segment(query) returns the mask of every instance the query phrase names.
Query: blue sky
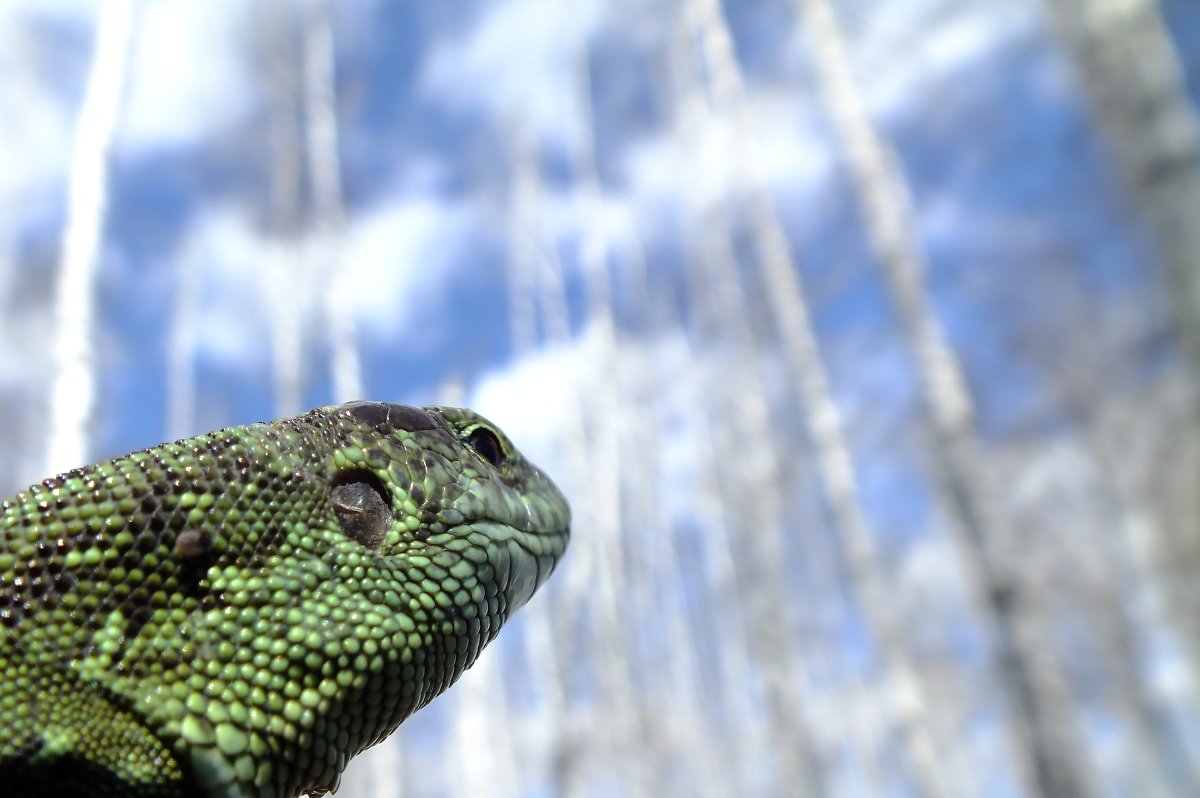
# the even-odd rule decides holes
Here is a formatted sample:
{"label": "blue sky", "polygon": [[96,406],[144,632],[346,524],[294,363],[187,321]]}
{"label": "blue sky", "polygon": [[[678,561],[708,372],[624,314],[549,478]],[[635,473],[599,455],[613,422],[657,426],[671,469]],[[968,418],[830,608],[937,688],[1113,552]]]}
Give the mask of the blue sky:
{"label": "blue sky", "polygon": [[[929,501],[927,441],[916,422],[919,404],[912,364],[861,227],[844,157],[814,90],[808,47],[791,3],[745,0],[724,3],[744,77],[752,141],[740,143],[727,117],[682,114],[671,92],[678,3],[617,1],[365,2],[335,4],[336,83],[346,224],[338,245],[361,349],[367,398],[429,405],[454,383],[464,401],[497,420],[530,456],[554,475],[569,472],[568,436],[578,396],[604,389],[603,336],[585,310],[585,245],[597,235],[607,241],[623,363],[649,362],[667,420],[656,434],[663,477],[662,512],[680,539],[706,527],[702,454],[709,429],[694,404],[712,370],[723,368],[727,343],[696,338],[687,266],[705,204],[736,186],[740,146],[751,146],[814,303],[813,318],[853,450],[867,510],[894,571],[971,674],[985,667],[979,633],[959,604],[966,592]],[[1150,243],[1134,218],[1065,58],[1036,0],[843,0],[838,4],[871,116],[899,154],[930,268],[926,281],[978,401],[980,434],[988,441],[1059,440],[1071,416],[1047,387],[1046,372],[1074,359],[1063,310],[1080,301],[1122,359],[1113,370],[1122,390],[1156,379],[1175,362],[1165,330],[1165,295]],[[295,238],[288,270],[272,272],[279,244],[271,235],[269,37],[288,25],[259,4],[149,0],[142,3],[114,151],[96,293],[98,401],[91,451],[98,458],[157,443],[167,436],[168,368],[183,287],[193,280],[194,431],[273,418],[271,317],[280,313],[302,330],[303,407],[332,399],[317,250],[307,217]],[[12,491],[42,476],[53,272],[58,263],[71,149],[91,55],[96,4],[82,0],[10,0],[0,7],[0,302],[6,345],[0,346],[0,402],[15,420],[8,448],[18,453],[0,472]],[[570,339],[524,349],[514,344],[510,291],[515,205],[523,152],[538,173],[537,195],[524,233],[539,259],[560,261],[570,315]],[[828,523],[814,507],[803,425],[795,415],[778,422],[785,471],[795,482],[788,524]],[[1200,92],[1200,15],[1189,0],[1165,0],[1162,5],[1195,93]],[[576,165],[585,113],[591,119],[600,192],[592,204],[579,200]],[[789,389],[764,354],[771,401],[787,406]],[[1004,760],[1003,745],[980,743],[974,765]],[[746,225],[733,207],[734,247],[748,249]],[[864,649],[860,627],[841,627],[847,649]],[[982,720],[968,731],[986,737],[995,717],[976,707]],[[753,301],[764,292],[747,269],[742,278]],[[587,63],[589,105],[582,101],[580,63]]]}
{"label": "blue sky", "polygon": [[[579,107],[574,77],[582,44],[589,42],[596,139],[606,220],[616,235],[635,235],[665,282],[681,282],[679,208],[686,164],[662,89],[663,12],[655,6],[516,2],[449,12],[419,4],[352,4],[339,8],[336,23],[345,194],[349,221],[344,262],[364,288],[354,294],[372,393],[415,400],[449,377],[482,373],[512,358],[505,335],[478,335],[478,329],[507,330],[503,267],[507,253],[506,206],[515,135],[535,141],[544,182],[546,237],[561,241],[569,280],[582,227],[568,185]],[[922,214],[922,229],[943,318],[980,377],[995,371],[1013,315],[978,303],[1000,293],[977,284],[1036,268],[1049,249],[1077,252],[1081,277],[1116,292],[1147,282],[1143,256],[1059,51],[1054,50],[1035,3],[991,3],[964,10],[926,0],[883,7],[846,3],[846,23],[871,107],[899,152]],[[150,439],[161,406],[163,341],[144,332],[168,327],[179,262],[202,261],[199,368],[212,392],[201,392],[201,410],[219,395],[224,406],[199,426],[270,415],[262,383],[264,348],[245,345],[258,336],[260,289],[248,275],[266,243],[260,227],[268,212],[267,142],[262,140],[266,97],[244,45],[258,35],[253,11],[235,3],[151,2],[143,10],[116,149],[100,288],[101,310],[120,359],[106,371],[105,406],[129,406],[150,436],[139,435],[117,416],[102,418],[97,449],[107,454]],[[756,147],[815,293],[832,292],[817,308],[818,333],[830,340],[892,329],[885,296],[871,269],[841,160],[809,87],[803,40],[788,11],[774,2],[738,2],[727,9],[760,126]],[[26,55],[7,94],[6,151],[17,152],[6,193],[15,207],[6,232],[21,274],[55,264],[71,131],[89,61],[92,3],[10,3],[3,26],[11,59]],[[1031,392],[1011,372],[1004,391],[986,393],[984,421],[1010,425]],[[719,122],[693,135],[717,137],[694,181],[728,185]],[[310,363],[310,404],[329,396],[318,363]],[[298,307],[314,299],[297,293]]]}

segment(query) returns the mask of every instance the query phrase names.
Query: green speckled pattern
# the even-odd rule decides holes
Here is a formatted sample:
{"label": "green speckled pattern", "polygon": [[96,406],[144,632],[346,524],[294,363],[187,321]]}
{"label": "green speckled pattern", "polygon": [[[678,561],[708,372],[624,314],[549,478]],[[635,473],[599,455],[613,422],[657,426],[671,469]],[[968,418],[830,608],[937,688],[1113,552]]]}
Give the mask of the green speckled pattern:
{"label": "green speckled pattern", "polygon": [[4,794],[107,796],[287,796],[333,788],[349,758],[388,735],[405,718],[455,682],[509,617],[549,575],[568,541],[569,509],[561,494],[499,431],[471,411],[353,402],[314,410],[297,418],[227,429],[142,451],[46,480],[2,504],[0,521],[0,779]]}

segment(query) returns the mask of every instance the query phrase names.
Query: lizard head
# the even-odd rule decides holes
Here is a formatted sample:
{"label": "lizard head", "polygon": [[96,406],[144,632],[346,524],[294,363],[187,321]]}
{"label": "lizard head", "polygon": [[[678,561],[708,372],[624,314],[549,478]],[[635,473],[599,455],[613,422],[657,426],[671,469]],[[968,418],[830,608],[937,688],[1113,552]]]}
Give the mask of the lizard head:
{"label": "lizard head", "polygon": [[388,403],[356,402],[323,409],[351,426],[344,432],[351,445],[337,450],[331,482],[331,502],[344,534],[385,557],[403,558],[425,570],[425,580],[441,581],[461,600],[463,579],[474,582],[487,598],[500,600],[503,620],[525,603],[552,572],[569,539],[570,510],[564,496],[543,472],[523,457],[510,440],[491,422],[470,410],[445,407],[418,408]]}
{"label": "lizard head", "polygon": [[[524,458],[502,432],[478,414],[462,409],[354,402],[319,408],[301,417],[255,428],[255,447],[265,465],[251,467],[274,476],[276,489],[267,489],[278,520],[260,522],[275,539],[276,556],[259,557],[261,569],[246,564],[231,571],[243,588],[222,583],[220,560],[205,571],[204,588],[246,605],[265,635],[277,639],[275,664],[283,717],[268,718],[269,748],[276,750],[275,777],[289,773],[286,788],[331,789],[348,756],[382,739],[403,719],[449,687],[472,663],[505,622],[548,577],[569,541],[570,510],[565,498],[544,473]],[[210,746],[195,751],[191,762],[207,785],[232,779],[227,755]],[[220,618],[213,617],[217,642],[205,649],[220,647]],[[249,594],[246,585],[277,586]]]}

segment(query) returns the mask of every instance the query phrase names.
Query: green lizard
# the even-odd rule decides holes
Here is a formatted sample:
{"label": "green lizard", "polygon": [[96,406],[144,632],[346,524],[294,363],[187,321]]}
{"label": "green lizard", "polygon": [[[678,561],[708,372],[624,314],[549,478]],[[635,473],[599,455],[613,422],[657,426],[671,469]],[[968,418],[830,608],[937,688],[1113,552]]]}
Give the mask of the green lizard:
{"label": "green lizard", "polygon": [[285,796],[333,790],[349,758],[386,737],[405,718],[451,685],[552,571],[569,538],[569,508],[559,490],[490,423],[467,410],[357,402],[315,409],[297,418],[231,428],[134,453],[46,480],[2,504],[0,524],[0,793],[15,796]]}

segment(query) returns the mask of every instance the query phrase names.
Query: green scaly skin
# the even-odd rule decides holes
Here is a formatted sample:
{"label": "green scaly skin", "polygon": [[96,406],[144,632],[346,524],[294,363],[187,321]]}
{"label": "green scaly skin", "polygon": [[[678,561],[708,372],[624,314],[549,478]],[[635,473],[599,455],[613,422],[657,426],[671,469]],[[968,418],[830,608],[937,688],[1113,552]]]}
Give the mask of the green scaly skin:
{"label": "green scaly skin", "polygon": [[453,683],[548,576],[568,543],[569,508],[559,490],[494,427],[471,411],[358,402],[316,409],[294,419],[236,427],[137,452],[46,480],[0,505],[0,791],[7,795],[152,796],[287,796],[333,789],[349,758],[386,737],[399,723]]}

